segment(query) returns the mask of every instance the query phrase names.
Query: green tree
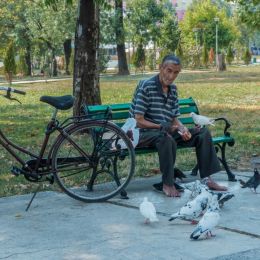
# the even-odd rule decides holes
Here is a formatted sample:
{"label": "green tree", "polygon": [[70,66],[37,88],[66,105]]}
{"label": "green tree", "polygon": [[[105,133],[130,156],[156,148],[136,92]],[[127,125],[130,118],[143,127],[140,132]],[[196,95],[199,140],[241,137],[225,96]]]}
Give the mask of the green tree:
{"label": "green tree", "polygon": [[15,55],[14,46],[12,41],[11,41],[8,46],[5,53],[4,60],[4,71],[6,74],[7,79],[10,85],[11,83],[12,85],[12,78],[14,77],[12,76],[16,74],[16,70]]}
{"label": "green tree", "polygon": [[162,20],[160,24],[160,35],[158,39],[158,45],[161,49],[165,49],[170,53],[174,53],[177,48],[180,38],[180,32],[176,13],[172,6],[172,4],[168,2],[164,4],[162,8],[163,16]]}
{"label": "green tree", "polygon": [[27,75],[31,75],[31,60],[32,44],[32,40],[30,36],[30,29],[27,23],[26,8],[30,7],[30,0],[9,0],[7,1],[0,1],[0,30],[1,46],[6,46],[9,41],[13,40],[18,50],[19,49],[25,49],[25,58],[27,65],[28,69],[27,71]]}
{"label": "green tree", "polygon": [[185,47],[189,49],[196,44],[196,37],[193,31],[194,28],[199,29],[199,44],[202,45],[202,31],[205,35],[206,45],[211,48],[215,47],[216,37],[216,24],[214,20],[215,16],[219,18],[218,27],[218,42],[219,50],[228,46],[230,42],[234,41],[239,34],[238,28],[237,28],[232,19],[227,16],[227,12],[223,9],[218,9],[217,5],[213,5],[211,0],[197,0],[199,1],[194,1],[188,9],[185,15],[183,20],[180,24],[181,30],[181,36],[185,43]]}
{"label": "green tree", "polygon": [[127,7],[126,28],[127,32],[131,37],[132,42],[136,47],[140,44],[146,46],[151,39],[155,44],[160,36],[160,31],[158,28],[162,21],[163,16],[162,5],[158,3],[158,5],[156,0],[128,0],[127,3]]}
{"label": "green tree", "polygon": [[226,59],[228,64],[230,65],[234,59],[233,48],[232,50],[232,45],[230,44],[227,51]]}
{"label": "green tree", "polygon": [[244,23],[250,28],[253,30],[259,30],[260,26],[260,7],[259,0],[227,0],[227,2],[233,2],[237,4],[237,10],[239,17],[243,23]]}

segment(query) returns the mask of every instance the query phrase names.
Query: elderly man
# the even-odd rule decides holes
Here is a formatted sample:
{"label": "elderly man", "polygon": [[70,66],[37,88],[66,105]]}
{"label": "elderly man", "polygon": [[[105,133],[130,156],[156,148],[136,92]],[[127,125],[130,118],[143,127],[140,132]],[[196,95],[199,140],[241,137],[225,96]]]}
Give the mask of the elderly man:
{"label": "elderly man", "polygon": [[140,137],[138,145],[140,147],[149,146],[156,147],[159,156],[160,170],[162,174],[163,191],[167,196],[174,197],[180,197],[180,192],[176,189],[174,181],[174,168],[176,156],[177,145],[188,147],[195,147],[200,176],[205,184],[211,189],[224,191],[228,188],[219,185],[209,177],[214,173],[220,171],[220,165],[215,150],[210,133],[207,128],[196,128],[188,129],[177,119],[180,114],[179,108],[177,88],[173,83],[181,71],[181,64],[179,58],[173,55],[168,55],[163,58],[159,73],[147,80],[140,81],[135,93],[133,99],[130,111],[130,115],[136,119],[137,125],[140,129]]}

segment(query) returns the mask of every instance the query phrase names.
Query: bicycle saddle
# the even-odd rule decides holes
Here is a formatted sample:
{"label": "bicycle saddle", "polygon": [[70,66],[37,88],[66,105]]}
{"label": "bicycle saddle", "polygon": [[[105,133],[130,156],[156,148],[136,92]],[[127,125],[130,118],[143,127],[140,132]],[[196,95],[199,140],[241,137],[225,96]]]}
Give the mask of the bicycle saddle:
{"label": "bicycle saddle", "polygon": [[50,96],[42,96],[40,97],[40,101],[44,102],[56,108],[57,109],[64,110],[71,109],[69,108],[73,107],[74,99],[74,97],[70,95],[66,95],[64,96],[56,96],[58,97]]}

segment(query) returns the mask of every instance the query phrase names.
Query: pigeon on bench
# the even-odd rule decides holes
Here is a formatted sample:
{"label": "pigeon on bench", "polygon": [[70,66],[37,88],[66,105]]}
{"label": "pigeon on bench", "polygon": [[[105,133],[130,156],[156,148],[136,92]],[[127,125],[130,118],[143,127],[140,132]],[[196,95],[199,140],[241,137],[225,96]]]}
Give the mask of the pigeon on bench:
{"label": "pigeon on bench", "polygon": [[193,120],[195,124],[200,126],[202,127],[206,125],[213,125],[214,127],[214,123],[215,119],[200,115],[195,114],[197,113],[191,112],[191,114],[190,114],[193,119]]}

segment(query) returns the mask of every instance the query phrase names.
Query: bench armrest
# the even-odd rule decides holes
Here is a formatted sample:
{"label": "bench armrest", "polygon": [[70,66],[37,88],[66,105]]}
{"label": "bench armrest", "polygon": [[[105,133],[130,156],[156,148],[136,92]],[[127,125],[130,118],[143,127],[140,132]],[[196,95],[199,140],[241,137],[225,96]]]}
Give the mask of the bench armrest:
{"label": "bench armrest", "polygon": [[230,136],[230,133],[226,130],[229,130],[227,129],[231,127],[231,124],[226,118],[222,117],[218,117],[220,118],[216,118],[215,121],[224,121],[225,122],[224,133],[225,136]]}

